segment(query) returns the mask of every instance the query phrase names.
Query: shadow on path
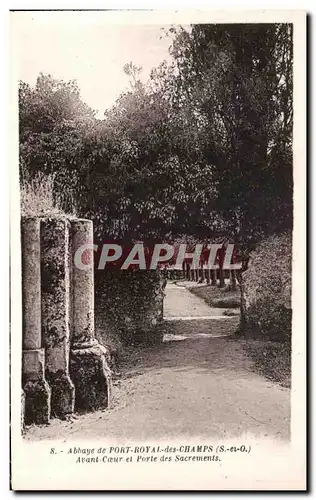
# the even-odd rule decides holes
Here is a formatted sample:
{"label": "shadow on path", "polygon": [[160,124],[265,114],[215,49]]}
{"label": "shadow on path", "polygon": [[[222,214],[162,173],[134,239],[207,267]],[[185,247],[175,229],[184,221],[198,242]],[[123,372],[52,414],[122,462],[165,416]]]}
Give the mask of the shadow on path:
{"label": "shadow on path", "polygon": [[[185,322],[180,320],[161,325],[166,335],[173,335],[175,341],[167,341],[160,345],[139,349],[131,349],[126,358],[122,360],[122,378],[116,381],[114,387],[112,409],[84,415],[71,422],[54,421],[47,427],[30,427],[25,438],[31,440],[54,439],[114,439],[121,443],[130,441],[149,440],[181,440],[186,443],[188,439],[213,439],[217,440],[247,435],[277,439],[288,440],[290,435],[290,391],[268,381],[250,370],[250,361],[246,356],[240,342],[228,337],[211,337],[210,332],[215,332],[219,327],[225,329],[232,324],[230,319],[220,321],[214,320]],[[191,331],[191,337],[184,340],[175,340],[180,336]]]}

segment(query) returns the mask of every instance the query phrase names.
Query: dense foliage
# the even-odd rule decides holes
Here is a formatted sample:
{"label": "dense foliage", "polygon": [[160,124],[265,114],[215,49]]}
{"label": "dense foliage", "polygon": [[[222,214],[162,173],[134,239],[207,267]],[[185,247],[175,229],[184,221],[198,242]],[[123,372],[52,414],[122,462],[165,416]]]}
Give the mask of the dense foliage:
{"label": "dense foliage", "polygon": [[267,338],[273,340],[291,341],[291,321],[292,317],[291,302],[291,284],[292,242],[290,233],[284,233],[277,236],[272,236],[260,243],[256,249],[252,252],[248,270],[244,274],[244,284],[246,303],[246,316],[248,324],[251,329],[255,328],[261,337]]}
{"label": "dense foliage", "polygon": [[39,173],[47,175],[54,173],[55,194],[65,211],[72,211],[73,203],[79,215],[93,218],[98,236],[120,239],[166,239],[188,235],[210,239],[218,232],[250,247],[264,236],[292,226],[292,26],[276,24],[240,25],[195,25],[189,30],[170,28],[172,64],[163,63],[153,71],[149,82],[145,85],[139,79],[140,69],[128,63],[123,70],[131,77],[131,86],[105,114],[104,119],[98,119],[93,111],[82,102],[76,82],[57,81],[50,76],[40,75],[34,88],[20,82],[20,160],[22,181],[33,180]]}
{"label": "dense foliage", "polygon": [[264,234],[270,234],[291,226],[292,182],[292,27],[288,25],[245,25],[195,25],[190,34],[182,30],[176,39],[172,51],[180,74],[177,79],[179,103],[182,95],[186,95],[193,108],[199,132],[199,145],[206,163],[212,164],[213,178],[216,185],[216,209],[224,214],[226,220],[234,221],[234,228],[240,239],[255,244]]}

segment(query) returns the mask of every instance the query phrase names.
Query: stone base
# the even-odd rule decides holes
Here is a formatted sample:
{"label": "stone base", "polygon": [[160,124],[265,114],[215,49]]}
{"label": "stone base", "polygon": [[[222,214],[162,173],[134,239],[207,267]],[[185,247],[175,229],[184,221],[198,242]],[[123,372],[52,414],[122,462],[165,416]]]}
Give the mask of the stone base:
{"label": "stone base", "polygon": [[51,416],[56,417],[61,419],[65,419],[67,415],[71,415],[74,411],[75,395],[75,387],[70,378],[64,371],[60,370],[54,373],[52,372],[46,372],[46,378],[50,386],[51,390]]}
{"label": "stone base", "polygon": [[25,412],[24,419],[26,426],[33,423],[40,424],[44,424],[49,423],[50,413],[50,406],[51,392],[44,376],[44,349],[35,349],[33,350],[23,350],[22,377],[22,383],[25,396]]}
{"label": "stone base", "polygon": [[36,380],[33,379],[26,382],[23,387],[25,395],[25,408],[24,421],[27,426],[33,423],[38,424],[48,424],[50,417],[50,389],[47,383],[44,379],[40,379]]}
{"label": "stone base", "polygon": [[75,348],[71,350],[70,361],[70,375],[75,387],[75,410],[79,412],[85,412],[92,411],[109,407],[111,400],[111,393],[112,385],[111,372],[107,362],[107,358],[108,352],[104,347],[97,343],[95,345],[79,348]]}

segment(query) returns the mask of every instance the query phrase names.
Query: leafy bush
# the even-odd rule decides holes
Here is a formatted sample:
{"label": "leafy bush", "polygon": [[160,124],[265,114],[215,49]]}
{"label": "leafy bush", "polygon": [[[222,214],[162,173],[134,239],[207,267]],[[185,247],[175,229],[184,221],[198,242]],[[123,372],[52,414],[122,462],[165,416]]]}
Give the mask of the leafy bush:
{"label": "leafy bush", "polygon": [[292,254],[291,249],[292,244],[290,233],[284,233],[280,235],[270,237],[262,242],[251,255],[248,268],[243,277],[244,286],[245,312],[247,326],[256,331],[259,335],[270,339],[284,341],[290,341],[291,337],[291,319],[292,315],[291,306],[291,258]]}
{"label": "leafy bush", "polygon": [[267,340],[260,341],[251,339],[248,339],[244,346],[244,347],[254,362],[253,367],[256,372],[265,376],[265,377],[278,383],[284,387],[291,387],[291,347],[289,343],[284,343]]}

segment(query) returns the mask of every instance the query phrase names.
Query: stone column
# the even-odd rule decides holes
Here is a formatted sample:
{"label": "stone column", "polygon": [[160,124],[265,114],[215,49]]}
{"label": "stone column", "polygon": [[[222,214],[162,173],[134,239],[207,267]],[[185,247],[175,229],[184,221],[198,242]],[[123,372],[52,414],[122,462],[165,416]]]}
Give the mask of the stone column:
{"label": "stone column", "polygon": [[23,342],[22,365],[22,383],[24,391],[24,397],[22,400],[22,413],[24,409],[24,419],[26,424],[34,423],[39,424],[48,423],[50,416],[50,389],[45,379],[44,368],[44,350],[42,346],[41,323],[41,283],[40,260],[40,219],[32,218],[22,218],[21,223],[22,270],[22,296],[23,318]]}
{"label": "stone column", "polygon": [[107,364],[108,351],[96,341],[94,333],[94,285],[93,250],[86,250],[78,260],[86,266],[82,269],[78,265],[75,258],[76,252],[84,245],[93,245],[93,228],[92,221],[81,219],[71,221],[72,257],[72,312],[73,318],[70,366],[71,376],[76,388],[75,408],[79,411],[90,411],[109,406],[111,394],[111,373]]}
{"label": "stone column", "polygon": [[74,412],[74,396],[75,389],[69,375],[70,331],[70,287],[69,264],[69,221],[65,218],[43,218],[41,222],[41,251],[42,323],[43,341],[46,353],[45,368],[46,378],[51,388],[51,408],[52,416],[64,418]]}
{"label": "stone column", "polygon": [[206,279],[207,284],[210,284],[211,276],[211,271],[209,267],[208,266],[207,264],[205,271]]}
{"label": "stone column", "polygon": [[235,270],[230,270],[230,284],[231,290],[236,290],[236,277]]}
{"label": "stone column", "polygon": [[194,281],[195,273],[194,268],[193,270],[192,264],[188,264],[190,265],[190,281]]}
{"label": "stone column", "polygon": [[222,267],[220,267],[218,271],[219,271],[219,287],[222,288],[225,286],[224,271]]}
{"label": "stone column", "polygon": [[201,263],[201,282],[204,283],[205,279],[205,270],[204,265],[205,264]]}
{"label": "stone column", "polygon": [[194,271],[195,277],[195,281],[198,282],[199,280],[199,270],[198,265],[195,266],[197,266]]}
{"label": "stone column", "polygon": [[211,274],[211,284],[212,286],[216,286],[217,282],[217,271],[215,270],[210,270]]}
{"label": "stone column", "polygon": [[185,264],[186,268],[186,274],[185,279],[189,281],[190,281],[190,267],[188,263]]}

